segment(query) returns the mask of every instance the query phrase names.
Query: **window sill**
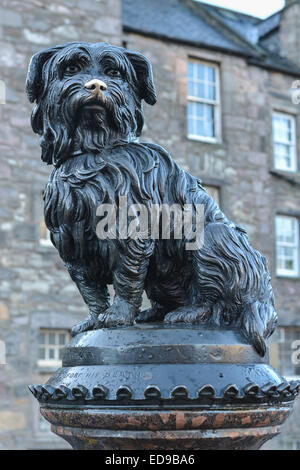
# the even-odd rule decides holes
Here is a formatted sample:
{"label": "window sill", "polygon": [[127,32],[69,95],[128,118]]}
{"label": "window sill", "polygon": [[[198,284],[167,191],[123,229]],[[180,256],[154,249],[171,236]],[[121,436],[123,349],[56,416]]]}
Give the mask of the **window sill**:
{"label": "window sill", "polygon": [[54,247],[51,241],[52,240],[40,239],[39,244],[40,247],[52,248]]}
{"label": "window sill", "polygon": [[191,135],[187,135],[186,137],[188,141],[193,141],[210,144],[221,145],[222,145],[222,141],[221,140],[216,138],[216,139],[201,137]]}
{"label": "window sill", "polygon": [[273,167],[273,170],[277,172],[281,172],[290,174],[292,174],[290,175],[299,173],[299,170],[296,168],[293,169],[289,168],[290,169],[279,168]]}
{"label": "window sill", "polygon": [[291,281],[300,281],[300,276],[298,275],[279,274],[276,274],[276,279],[286,280]]}
{"label": "window sill", "polygon": [[279,170],[273,168],[271,169],[270,170],[270,174],[287,182],[295,186],[300,186],[300,172],[298,171],[293,172],[289,171]]}
{"label": "window sill", "polygon": [[37,363],[38,369],[39,369],[39,373],[44,373],[46,374],[54,372],[58,369],[62,367],[62,361],[58,361],[48,362],[41,360],[40,359]]}
{"label": "window sill", "polygon": [[52,243],[48,245],[49,244],[45,244],[37,243],[36,246],[36,251],[42,253],[46,253],[44,252],[51,253],[56,253],[56,250],[53,244]]}

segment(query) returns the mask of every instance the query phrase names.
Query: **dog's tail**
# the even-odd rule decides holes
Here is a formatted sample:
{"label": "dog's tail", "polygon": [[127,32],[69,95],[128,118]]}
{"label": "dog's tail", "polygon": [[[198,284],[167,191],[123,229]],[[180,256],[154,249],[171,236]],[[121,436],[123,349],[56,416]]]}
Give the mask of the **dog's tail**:
{"label": "dog's tail", "polygon": [[199,290],[212,305],[218,305],[222,301],[224,308],[219,309],[211,320],[216,324],[230,324],[240,329],[247,342],[252,345],[261,356],[265,356],[266,350],[265,340],[273,333],[276,326],[277,318],[267,262],[266,258],[250,246],[247,235],[244,230],[234,224],[224,223],[209,223],[206,227],[204,237],[205,242],[203,247],[194,254],[195,268]]}
{"label": "dog's tail", "polygon": [[244,308],[244,311],[241,317],[241,331],[243,335],[248,341],[262,357],[266,355],[266,339],[271,336],[275,329],[277,322],[277,315],[272,301],[265,303],[256,302],[251,304]]}
{"label": "dog's tail", "polygon": [[[241,318],[241,332],[261,356],[265,356],[266,352],[266,344],[265,340],[269,338],[273,333],[277,324],[277,316],[273,291],[271,285],[271,279],[268,267],[267,259],[260,253],[256,250],[252,249],[249,244],[247,236],[243,233],[240,233],[240,237],[241,243],[244,248],[247,255],[252,254],[249,258],[249,271],[248,273],[250,281],[254,273],[258,274],[258,282],[254,283],[255,287],[252,293],[250,292],[252,299],[250,303],[245,302]],[[253,293],[256,295],[253,300]],[[240,231],[239,227],[236,228]]]}

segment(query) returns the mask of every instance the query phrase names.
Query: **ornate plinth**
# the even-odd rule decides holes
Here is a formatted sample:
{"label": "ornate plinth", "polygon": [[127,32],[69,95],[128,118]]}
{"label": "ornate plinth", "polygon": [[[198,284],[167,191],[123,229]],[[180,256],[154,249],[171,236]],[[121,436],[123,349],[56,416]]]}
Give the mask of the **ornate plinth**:
{"label": "ornate plinth", "polygon": [[300,382],[288,382],[283,378],[243,340],[238,331],[211,329],[200,327],[180,327],[149,324],[119,329],[102,329],[81,334],[75,337],[65,351],[62,367],[44,385],[30,386],[30,390],[39,401],[42,415],[52,424],[52,431],[64,438],[76,449],[149,449],[153,450],[210,449],[258,449],[266,441],[279,433],[281,424],[287,419],[300,388]]}

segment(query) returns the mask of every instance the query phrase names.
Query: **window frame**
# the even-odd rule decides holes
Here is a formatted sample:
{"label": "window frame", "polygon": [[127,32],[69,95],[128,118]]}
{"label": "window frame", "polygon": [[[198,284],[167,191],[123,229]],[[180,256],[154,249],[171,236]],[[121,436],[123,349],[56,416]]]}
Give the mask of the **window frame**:
{"label": "window frame", "polygon": [[[187,81],[186,92],[186,97],[187,101],[186,112],[187,138],[193,140],[209,143],[220,143],[222,138],[221,133],[221,101],[220,78],[220,65],[217,63],[199,59],[200,58],[188,57],[187,64],[187,72],[186,77]],[[215,69],[215,81],[216,99],[212,100],[204,98],[199,98],[188,94],[188,83],[189,79],[188,74],[188,66],[189,62],[196,63],[212,67]],[[195,134],[189,134],[188,129],[188,104],[189,102],[208,104],[214,106],[215,133],[215,137],[210,137],[202,136]]]}
{"label": "window frame", "polygon": [[[40,328],[39,335],[42,333],[46,334],[45,338],[47,338],[43,345],[38,339],[38,352],[37,363],[38,367],[43,368],[50,368],[57,367],[57,368],[61,367],[62,361],[58,356],[53,359],[49,358],[49,349],[54,349],[55,353],[55,356],[59,355],[59,351],[65,347],[71,339],[70,334],[70,330],[62,328],[55,329],[57,328]],[[49,333],[54,334],[58,337],[59,334],[66,334],[66,341],[64,345],[59,345],[59,341],[55,340],[55,344],[49,344]],[[45,348],[45,353],[46,359],[39,359],[39,351],[41,348]]]}
{"label": "window frame", "polygon": [[[296,120],[296,116],[290,113],[277,111],[274,110],[272,114],[272,133],[273,143],[273,165],[275,170],[282,171],[293,172],[293,173],[298,171],[297,150]],[[286,141],[281,141],[275,140],[275,135],[274,118],[277,117],[284,117],[290,120],[292,124],[291,123],[292,135],[292,139],[290,142]],[[292,149],[291,160],[291,168],[282,168],[277,165],[276,161],[275,146],[277,144],[289,145]]]}
{"label": "window frame", "polygon": [[[299,219],[295,216],[288,215],[282,214],[276,214],[275,219],[275,250],[276,260],[275,264],[277,277],[281,277],[298,278],[299,276],[299,246],[300,248],[299,239]],[[295,228],[296,226],[295,233],[295,243],[283,242],[278,242],[277,237],[277,218],[289,219],[293,219],[296,223]],[[291,247],[296,249],[296,256],[294,259],[296,268],[292,272],[291,270],[283,269],[278,268],[278,247],[280,246]]]}

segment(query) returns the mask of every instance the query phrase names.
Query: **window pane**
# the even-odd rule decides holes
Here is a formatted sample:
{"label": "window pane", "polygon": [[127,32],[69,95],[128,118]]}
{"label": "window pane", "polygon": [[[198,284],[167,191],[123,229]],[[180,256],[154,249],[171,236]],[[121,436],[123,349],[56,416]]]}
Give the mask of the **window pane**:
{"label": "window pane", "polygon": [[292,138],[292,133],[291,118],[289,117],[278,116],[274,116],[273,120],[274,132],[274,140],[278,142],[291,142]]}
{"label": "window pane", "polygon": [[215,82],[215,68],[210,66],[207,66],[208,80],[208,81],[213,82]]}
{"label": "window pane", "polygon": [[214,122],[212,121],[207,121],[206,126],[206,135],[207,137],[211,137],[213,138],[215,133],[214,132]]}
{"label": "window pane", "polygon": [[65,333],[61,333],[60,335],[59,333],[59,345],[65,345],[66,343],[66,335]]}
{"label": "window pane", "polygon": [[39,344],[45,344],[45,334],[40,332],[39,337]]}
{"label": "window pane", "polygon": [[215,133],[214,126],[214,106],[210,105],[205,105],[206,117],[206,136],[209,137],[214,137]]}
{"label": "window pane", "polygon": [[285,259],[284,269],[293,271],[295,269],[294,260],[292,259]]}
{"label": "window pane", "polygon": [[205,119],[205,111],[206,105],[205,105],[201,103],[196,103],[195,110],[196,108],[196,113],[197,117],[201,119]]}
{"label": "window pane", "polygon": [[276,217],[276,237],[279,242],[285,242],[295,244],[297,244],[296,233],[296,219],[288,217]]}
{"label": "window pane", "polygon": [[211,121],[214,120],[214,106],[212,105],[205,105],[206,116],[207,120]]}
{"label": "window pane", "polygon": [[194,62],[188,62],[188,96],[192,96],[196,98],[203,99],[207,99],[216,100],[216,91],[215,87],[216,79],[216,74],[215,67],[210,66]]}
{"label": "window pane", "polygon": [[197,105],[198,103],[193,102],[189,102],[188,105],[188,133],[194,135],[196,134],[196,125],[197,109]]}
{"label": "window pane", "polygon": [[275,161],[275,165],[277,169],[282,169],[284,170],[292,168],[293,164],[292,159],[292,147],[288,145],[284,144],[280,144],[276,143],[274,146]]}
{"label": "window pane", "polygon": [[194,113],[194,107],[195,103],[193,102],[188,102],[188,116],[193,117]]}
{"label": "window pane", "polygon": [[64,348],[61,348],[59,351],[59,359],[62,360],[64,352]]}
{"label": "window pane", "polygon": [[190,81],[188,81],[188,96],[194,96],[195,93],[194,88],[194,82]]}
{"label": "window pane", "polygon": [[296,161],[296,147],[295,124],[295,117],[287,115],[283,115],[273,114],[273,129],[274,151],[274,165],[276,169],[295,171],[297,166]]}
{"label": "window pane", "polygon": [[216,95],[215,86],[213,85],[208,84],[207,87],[207,98],[212,100],[216,100]]}
{"label": "window pane", "polygon": [[55,343],[55,333],[49,333],[48,340],[50,345],[54,345]]}
{"label": "window pane", "polygon": [[205,79],[205,65],[203,64],[198,63],[197,65],[195,62],[196,71],[195,78],[197,78],[199,80],[204,81]]}
{"label": "window pane", "polygon": [[194,135],[205,137],[209,137],[213,138],[215,136],[214,113],[214,106],[201,103],[193,102],[188,102],[188,130],[189,134]]}
{"label": "window pane", "polygon": [[196,93],[192,96],[196,96],[196,97],[205,99],[206,98],[205,87],[204,82],[198,82],[196,85]]}
{"label": "window pane", "polygon": [[298,237],[298,221],[295,217],[277,216],[275,220],[276,242],[276,257],[277,261],[276,265],[278,273],[284,273],[292,275],[298,275],[299,242]]}
{"label": "window pane", "polygon": [[199,118],[196,122],[196,134],[200,136],[206,135],[205,134],[204,120],[199,120]]}
{"label": "window pane", "polygon": [[54,359],[55,357],[55,349],[51,348],[49,350],[49,359]]}

